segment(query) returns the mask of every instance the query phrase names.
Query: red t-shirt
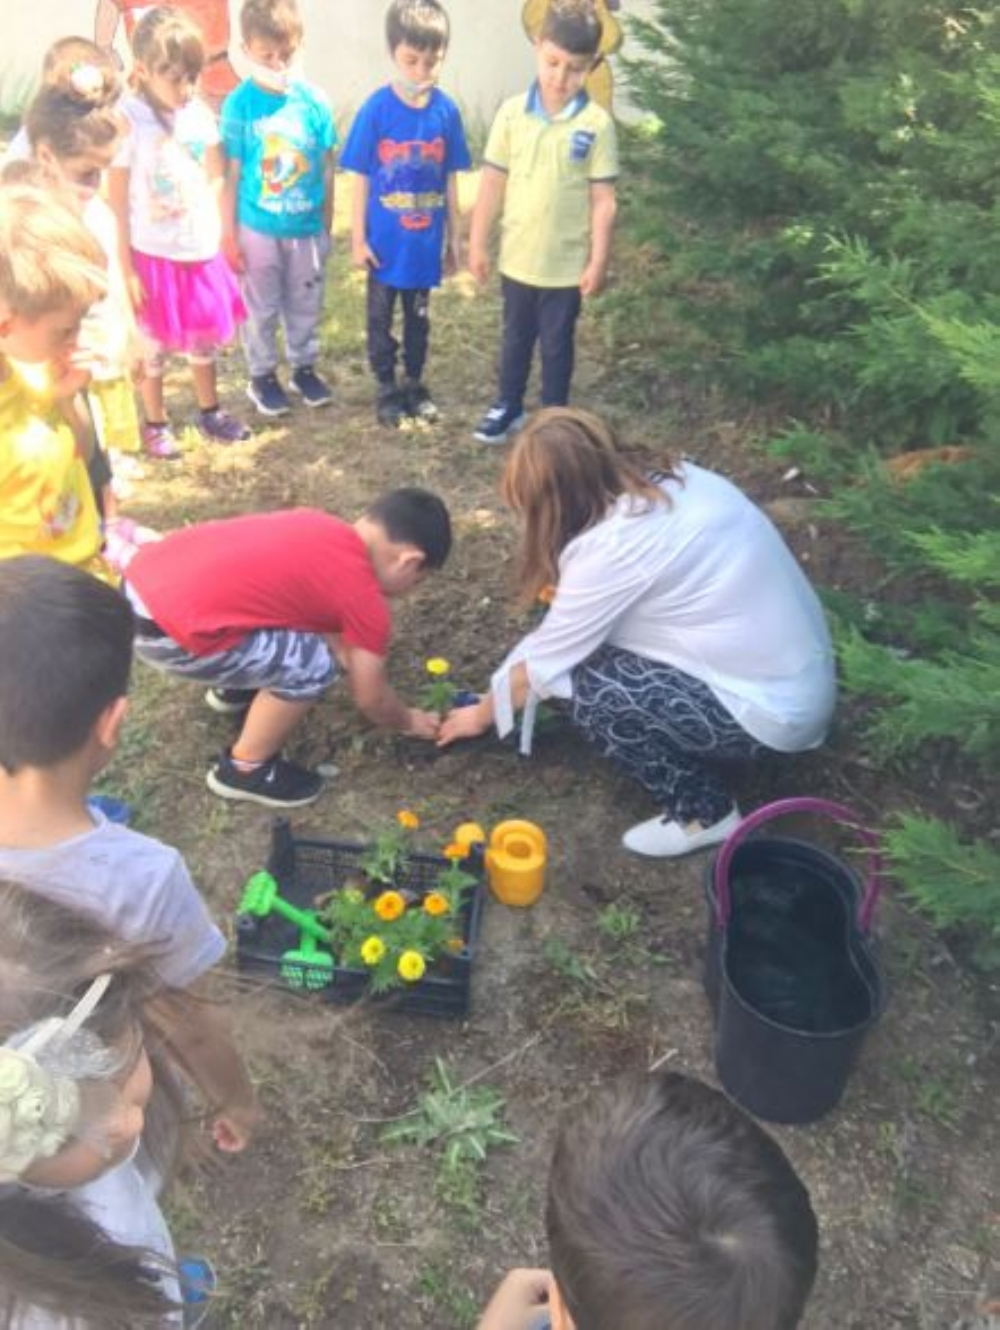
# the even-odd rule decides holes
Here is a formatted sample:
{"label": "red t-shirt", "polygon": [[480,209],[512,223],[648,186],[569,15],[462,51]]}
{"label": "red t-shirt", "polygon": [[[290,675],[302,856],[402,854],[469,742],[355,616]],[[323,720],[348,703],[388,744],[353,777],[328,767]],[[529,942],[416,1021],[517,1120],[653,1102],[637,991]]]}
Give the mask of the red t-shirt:
{"label": "red t-shirt", "polygon": [[302,508],[208,522],[173,532],[161,541],[142,546],[129,565],[128,580],[156,623],[173,639],[194,655],[206,655],[232,648],[251,631],[263,628],[283,628],[341,636],[344,642],[383,657],[387,652],[391,626],[390,611],[365,544],[352,526],[322,511]]}

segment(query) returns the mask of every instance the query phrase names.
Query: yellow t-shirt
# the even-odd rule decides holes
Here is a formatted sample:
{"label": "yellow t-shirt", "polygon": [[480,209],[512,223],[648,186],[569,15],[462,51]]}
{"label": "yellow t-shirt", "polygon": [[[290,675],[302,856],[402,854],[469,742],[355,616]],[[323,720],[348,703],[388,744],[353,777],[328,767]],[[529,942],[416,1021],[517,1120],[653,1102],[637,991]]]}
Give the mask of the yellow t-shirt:
{"label": "yellow t-shirt", "polygon": [[619,173],[615,125],[608,113],[584,94],[570,103],[558,117],[549,119],[542,110],[534,85],[529,93],[509,99],[500,108],[492,126],[484,157],[485,163],[504,172],[507,177],[501,229],[499,270],[516,281],[543,287],[577,286],[590,255],[590,185],[614,181]]}
{"label": "yellow t-shirt", "polygon": [[115,584],[116,579],[100,555],[102,539],[98,513],[85,462],[79,454],[72,430],[58,415],[48,398],[35,394],[8,365],[6,378],[0,381],[0,559],[28,553],[51,555]]}

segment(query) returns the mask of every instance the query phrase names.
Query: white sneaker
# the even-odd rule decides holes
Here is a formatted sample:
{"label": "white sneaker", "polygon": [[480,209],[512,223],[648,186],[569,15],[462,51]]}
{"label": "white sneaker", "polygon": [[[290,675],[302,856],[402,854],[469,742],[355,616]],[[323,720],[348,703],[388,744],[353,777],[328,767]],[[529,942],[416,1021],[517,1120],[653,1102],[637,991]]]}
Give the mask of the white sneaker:
{"label": "white sneaker", "polygon": [[622,838],[623,845],[633,852],[650,857],[678,857],[722,843],[739,825],[742,819],[738,808],[734,806],[726,816],[712,826],[704,827],[697,822],[685,825],[662,816],[652,818],[629,829]]}

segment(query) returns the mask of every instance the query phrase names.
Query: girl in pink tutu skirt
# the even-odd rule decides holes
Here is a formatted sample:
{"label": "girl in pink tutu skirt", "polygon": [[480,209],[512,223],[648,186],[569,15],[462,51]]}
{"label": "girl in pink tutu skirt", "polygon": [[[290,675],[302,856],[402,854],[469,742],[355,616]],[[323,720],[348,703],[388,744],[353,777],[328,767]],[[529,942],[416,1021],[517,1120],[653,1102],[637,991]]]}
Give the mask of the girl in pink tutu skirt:
{"label": "girl in pink tutu skirt", "polygon": [[219,202],[223,171],[219,132],[212,112],[194,93],[206,57],[199,28],[184,14],[176,9],[154,8],[142,16],[133,38],[132,92],[120,105],[132,128],[110,171],[110,199],[119,219],[123,267],[139,325],[147,344],[142,396],[146,420],[143,431],[147,451],[160,458],[175,458],[179,452],[164,410],[163,377],[166,354],[182,351],[190,362],[199,412],[196,423],[206,437],[226,444],[249,438],[249,428],[218,405],[215,358],[218,348],[231,340],[245,313],[236,278],[221,253],[221,221]]}

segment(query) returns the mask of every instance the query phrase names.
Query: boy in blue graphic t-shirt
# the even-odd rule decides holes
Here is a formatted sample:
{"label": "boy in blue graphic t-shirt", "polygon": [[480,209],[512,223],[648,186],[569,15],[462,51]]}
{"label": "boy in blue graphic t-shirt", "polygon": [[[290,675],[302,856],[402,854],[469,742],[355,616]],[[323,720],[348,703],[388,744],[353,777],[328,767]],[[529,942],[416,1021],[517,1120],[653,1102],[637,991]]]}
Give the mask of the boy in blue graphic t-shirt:
{"label": "boy in blue graphic t-shirt", "polygon": [[[356,265],[367,269],[367,334],[369,362],[378,382],[377,420],[395,428],[412,419],[434,421],[438,412],[422,380],[429,339],[429,289],[441,284],[443,265],[451,272],[459,267],[457,171],[469,169],[471,162],[459,109],[436,85],[450,35],[448,16],[436,0],[394,0],[386,15],[386,39],[397,71],[391,83],[372,94],[362,106],[348,135],[341,159],[344,168],[355,173],[352,219],[352,256]],[[403,384],[397,384],[396,366],[399,344],[391,332],[397,295],[403,308]]]}
{"label": "boy in blue graphic t-shirt", "polygon": [[247,394],[261,415],[273,417],[289,412],[290,400],[277,375],[279,325],[283,326],[286,353],[291,371],[289,386],[310,407],[321,407],[333,399],[329,388],[316,372],[333,206],[333,150],[338,138],[325,94],[291,73],[292,62],[302,40],[302,23],[296,0],[244,0],[240,18],[244,52],[250,64],[250,75],[223,104],[221,127],[227,162],[224,215],[226,253],[240,273],[249,316],[242,335],[250,377]]}

